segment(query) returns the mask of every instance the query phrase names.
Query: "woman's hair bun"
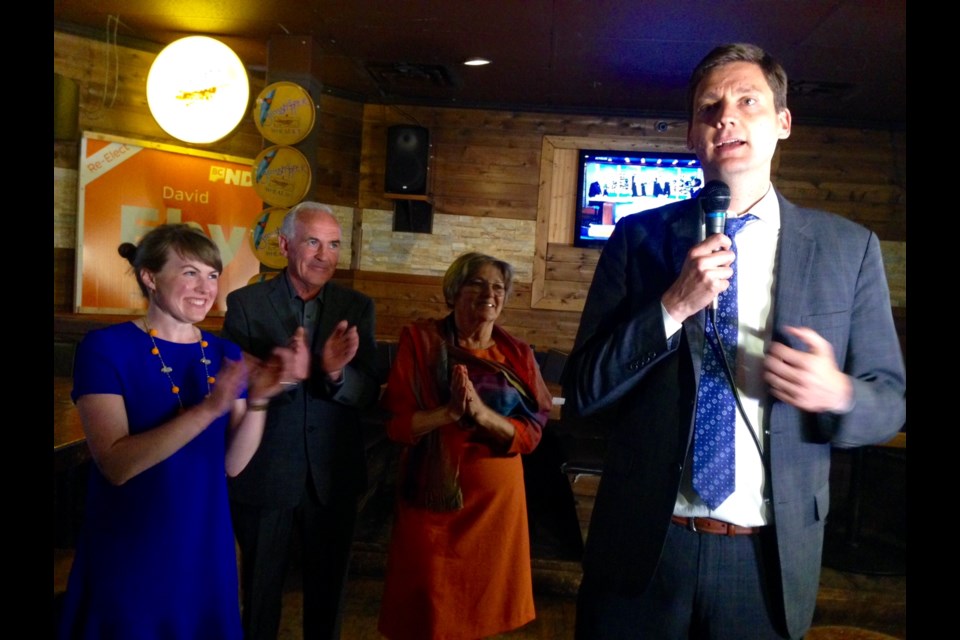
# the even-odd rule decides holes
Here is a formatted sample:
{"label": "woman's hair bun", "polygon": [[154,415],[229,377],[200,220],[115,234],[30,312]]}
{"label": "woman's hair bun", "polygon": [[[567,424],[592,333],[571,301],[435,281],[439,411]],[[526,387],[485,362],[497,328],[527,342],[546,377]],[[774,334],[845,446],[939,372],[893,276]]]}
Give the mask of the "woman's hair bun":
{"label": "woman's hair bun", "polygon": [[125,242],[118,246],[118,253],[129,262],[133,265],[137,252],[137,246],[129,242]]}

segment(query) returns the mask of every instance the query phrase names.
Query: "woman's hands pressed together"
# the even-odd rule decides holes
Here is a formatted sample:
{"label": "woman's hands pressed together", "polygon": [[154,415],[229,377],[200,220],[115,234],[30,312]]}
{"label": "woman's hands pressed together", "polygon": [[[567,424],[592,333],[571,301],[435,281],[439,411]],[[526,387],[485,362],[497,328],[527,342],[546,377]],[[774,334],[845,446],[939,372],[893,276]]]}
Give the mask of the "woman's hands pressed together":
{"label": "woman's hands pressed together", "polygon": [[452,369],[450,387],[450,401],[448,402],[447,409],[450,419],[454,421],[458,421],[464,416],[469,414],[469,400],[471,391],[475,394],[473,386],[467,375],[467,370],[465,365],[455,365]]}
{"label": "woman's hands pressed together", "polygon": [[459,420],[461,425],[471,428],[479,428],[501,441],[508,441],[512,439],[516,429],[512,422],[486,405],[480,397],[468,375],[467,367],[461,363],[453,367],[451,378],[451,398],[447,409],[452,419]]}

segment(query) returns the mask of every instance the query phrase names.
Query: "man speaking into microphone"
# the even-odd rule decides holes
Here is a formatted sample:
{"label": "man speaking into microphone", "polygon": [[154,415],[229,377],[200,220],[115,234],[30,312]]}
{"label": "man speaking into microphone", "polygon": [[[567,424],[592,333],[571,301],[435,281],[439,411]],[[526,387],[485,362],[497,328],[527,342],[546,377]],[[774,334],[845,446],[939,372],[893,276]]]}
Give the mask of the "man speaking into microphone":
{"label": "man speaking into microphone", "polygon": [[[700,158],[708,184],[700,197],[621,219],[601,255],[564,376],[565,413],[575,416],[603,415],[610,427],[606,458],[587,540],[577,612],[577,637],[583,640],[615,638],[723,639],[802,638],[812,621],[818,587],[824,526],[829,506],[830,446],[850,447],[886,441],[905,423],[905,377],[877,236],[845,218],[792,205],[771,185],[771,163],[778,143],[792,133],[785,70],[754,44],[718,46],[701,61],[690,77],[688,145]],[[705,214],[721,214],[726,224],[705,231]]]}

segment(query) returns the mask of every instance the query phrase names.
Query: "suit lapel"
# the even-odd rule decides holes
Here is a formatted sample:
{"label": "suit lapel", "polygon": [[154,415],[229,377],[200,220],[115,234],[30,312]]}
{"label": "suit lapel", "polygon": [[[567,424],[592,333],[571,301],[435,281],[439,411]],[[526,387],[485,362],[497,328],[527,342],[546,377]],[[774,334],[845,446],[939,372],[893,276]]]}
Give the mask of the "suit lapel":
{"label": "suit lapel", "polygon": [[774,336],[779,333],[778,328],[787,325],[798,326],[805,311],[805,301],[802,293],[808,289],[807,285],[812,279],[815,241],[807,231],[806,222],[800,209],[782,198],[778,192],[781,215],[781,225],[777,258],[776,283],[774,295]]}
{"label": "suit lapel", "polygon": [[341,308],[340,293],[335,285],[329,282],[323,287],[323,299],[319,310],[317,324],[314,330],[312,350],[316,353],[322,351],[325,342],[328,336],[332,333],[335,326],[342,318],[338,316],[337,310]]}
{"label": "suit lapel", "polygon": [[294,312],[288,296],[288,290],[286,282],[284,281],[287,276],[285,270],[279,274],[268,282],[270,286],[267,297],[268,302],[275,314],[284,336],[292,336],[301,323]]}

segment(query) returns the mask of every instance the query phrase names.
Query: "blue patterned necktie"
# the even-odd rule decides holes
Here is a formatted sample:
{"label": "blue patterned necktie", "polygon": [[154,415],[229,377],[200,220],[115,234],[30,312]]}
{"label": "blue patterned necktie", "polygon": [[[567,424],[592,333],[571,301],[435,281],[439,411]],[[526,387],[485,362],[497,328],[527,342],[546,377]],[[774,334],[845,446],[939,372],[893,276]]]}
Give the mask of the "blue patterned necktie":
{"label": "blue patterned necktie", "polygon": [[[692,486],[712,511],[719,507],[735,489],[735,435],[736,407],[732,391],[725,375],[723,363],[719,356],[719,345],[711,322],[707,319],[700,382],[698,393],[695,423]],[[716,324],[732,371],[736,371],[735,362],[737,347],[738,323],[737,300],[737,260],[732,266],[734,272],[729,281],[729,287],[718,296]],[[748,214],[735,218],[727,218],[724,233],[733,240],[731,249],[736,254],[735,235],[747,221],[758,219],[753,214]]]}

